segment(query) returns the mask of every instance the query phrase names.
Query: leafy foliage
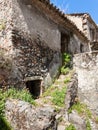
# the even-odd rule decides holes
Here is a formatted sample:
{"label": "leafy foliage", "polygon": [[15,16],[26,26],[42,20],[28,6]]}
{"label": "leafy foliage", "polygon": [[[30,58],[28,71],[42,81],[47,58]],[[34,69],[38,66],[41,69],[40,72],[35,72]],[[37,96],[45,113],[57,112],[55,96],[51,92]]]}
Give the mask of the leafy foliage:
{"label": "leafy foliage", "polygon": [[69,54],[65,53],[62,55],[63,61],[63,65],[61,69],[61,73],[65,75],[69,73],[70,67],[71,56]]}

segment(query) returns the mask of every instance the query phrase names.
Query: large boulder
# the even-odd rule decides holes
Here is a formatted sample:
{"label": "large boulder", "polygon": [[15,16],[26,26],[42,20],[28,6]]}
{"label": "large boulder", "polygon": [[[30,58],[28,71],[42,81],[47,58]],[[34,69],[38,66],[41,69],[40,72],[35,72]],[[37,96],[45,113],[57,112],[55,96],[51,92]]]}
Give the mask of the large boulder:
{"label": "large boulder", "polygon": [[47,130],[51,129],[52,130],[56,130],[57,125],[56,122],[55,116],[56,114],[54,110],[54,109],[49,106],[39,107],[35,107],[28,103],[20,100],[10,99],[8,101],[7,99],[5,106],[5,110],[6,116],[7,118],[14,130]]}

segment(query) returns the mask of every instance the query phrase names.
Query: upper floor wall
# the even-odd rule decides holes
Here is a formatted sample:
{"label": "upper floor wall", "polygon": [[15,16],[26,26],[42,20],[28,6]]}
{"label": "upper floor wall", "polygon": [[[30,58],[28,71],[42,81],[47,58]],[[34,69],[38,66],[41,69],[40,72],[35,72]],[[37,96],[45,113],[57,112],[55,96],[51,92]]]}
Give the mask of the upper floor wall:
{"label": "upper floor wall", "polygon": [[84,16],[83,21],[83,30],[86,35],[91,42],[96,41],[98,41],[98,29],[95,23],[91,18],[89,15],[87,17],[86,15],[86,19]]}
{"label": "upper floor wall", "polygon": [[76,25],[85,35],[91,42],[96,41],[98,41],[98,28],[96,24],[90,16],[89,14],[83,13],[78,13],[76,14],[72,14],[66,15],[69,19],[75,23]]}
{"label": "upper floor wall", "polygon": [[13,12],[12,16],[13,24],[13,28],[17,30],[21,33],[23,33],[24,36],[25,34],[27,38],[28,36],[32,38],[33,39],[38,38],[36,37],[40,37],[40,39],[46,42],[47,46],[49,46],[51,49],[60,51],[60,33],[57,25],[46,16],[44,12],[43,14],[42,12],[38,7],[36,8],[33,3],[32,0],[12,0],[13,6]]}

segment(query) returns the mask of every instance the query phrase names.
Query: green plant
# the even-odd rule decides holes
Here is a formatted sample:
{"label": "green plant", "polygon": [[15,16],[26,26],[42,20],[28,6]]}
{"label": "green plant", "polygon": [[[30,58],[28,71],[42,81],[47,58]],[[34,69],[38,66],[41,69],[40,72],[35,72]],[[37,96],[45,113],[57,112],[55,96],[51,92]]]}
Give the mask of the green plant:
{"label": "green plant", "polygon": [[0,116],[0,130],[12,130],[11,126],[10,125],[5,117]]}
{"label": "green plant", "polygon": [[4,21],[0,22],[0,31],[4,30],[6,26]]}
{"label": "green plant", "polygon": [[71,55],[66,53],[65,52],[62,56],[65,68],[66,67],[70,67]]}
{"label": "green plant", "polygon": [[98,118],[97,116],[95,120],[96,122],[97,124],[98,122]]}
{"label": "green plant", "polygon": [[61,73],[65,75],[69,73],[70,69],[67,67],[66,69],[64,65],[61,69]]}
{"label": "green plant", "polygon": [[75,126],[72,124],[71,124],[64,130],[76,130]]}
{"label": "green plant", "polygon": [[73,105],[68,111],[69,114],[70,112],[71,114],[72,110],[76,110],[78,113],[78,114],[82,115],[80,114],[84,115],[83,114],[87,116],[85,117],[91,118],[92,117],[92,113],[91,112],[87,107],[85,104],[81,103],[79,101]]}
{"label": "green plant", "polygon": [[68,76],[64,81],[65,84],[69,82],[71,81],[69,80],[71,80]]}
{"label": "green plant", "polygon": [[87,119],[86,124],[86,130],[91,130],[91,126],[89,120],[90,119]]}
{"label": "green plant", "polygon": [[70,55],[66,53],[65,52],[62,56],[63,60],[63,66],[61,68],[61,73],[65,75],[69,73],[70,67],[71,55]]}
{"label": "green plant", "polygon": [[52,94],[52,100],[53,104],[54,104],[59,107],[63,107],[64,105],[64,103],[66,91],[67,90],[66,87],[63,87],[61,90],[57,88],[56,89]]}
{"label": "green plant", "polygon": [[5,103],[6,99],[11,98],[16,99],[20,99],[30,103],[34,105],[36,105],[36,104],[33,98],[32,99],[32,95],[25,89],[19,90],[15,88],[11,88],[5,91],[2,89],[0,89],[0,130],[11,130],[11,128],[7,121],[5,117],[4,108],[5,110]]}
{"label": "green plant", "polygon": [[30,103],[34,105],[36,105],[36,104],[33,98],[32,99],[32,95],[25,89],[19,90],[15,88],[11,88],[6,91],[2,91],[4,90],[0,89],[0,114],[1,116],[4,115],[5,102],[7,98],[20,99]]}
{"label": "green plant", "polygon": [[25,88],[21,90],[19,89],[17,89],[13,87],[12,87],[6,91],[5,92],[6,97],[14,98],[15,99],[19,99],[30,103],[34,105],[36,105],[36,104],[33,98],[32,97],[32,96],[26,88],[25,90]]}
{"label": "green plant", "polygon": [[51,96],[52,92],[54,92],[56,88],[57,87],[51,86],[49,87],[48,87],[46,91],[43,93],[43,97],[47,96]]}

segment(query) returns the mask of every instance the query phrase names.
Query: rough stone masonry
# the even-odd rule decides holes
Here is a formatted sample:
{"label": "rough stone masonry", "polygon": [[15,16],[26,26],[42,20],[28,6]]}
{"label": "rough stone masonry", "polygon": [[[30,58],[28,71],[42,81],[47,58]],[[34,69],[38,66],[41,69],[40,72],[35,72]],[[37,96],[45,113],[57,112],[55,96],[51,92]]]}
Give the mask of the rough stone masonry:
{"label": "rough stone masonry", "polygon": [[96,51],[97,52],[87,53],[79,54],[75,55],[74,60],[74,64],[75,62],[74,67],[75,68],[77,75],[78,73],[78,96],[80,100],[81,101],[87,104],[92,111],[96,114],[98,115],[98,52]]}

